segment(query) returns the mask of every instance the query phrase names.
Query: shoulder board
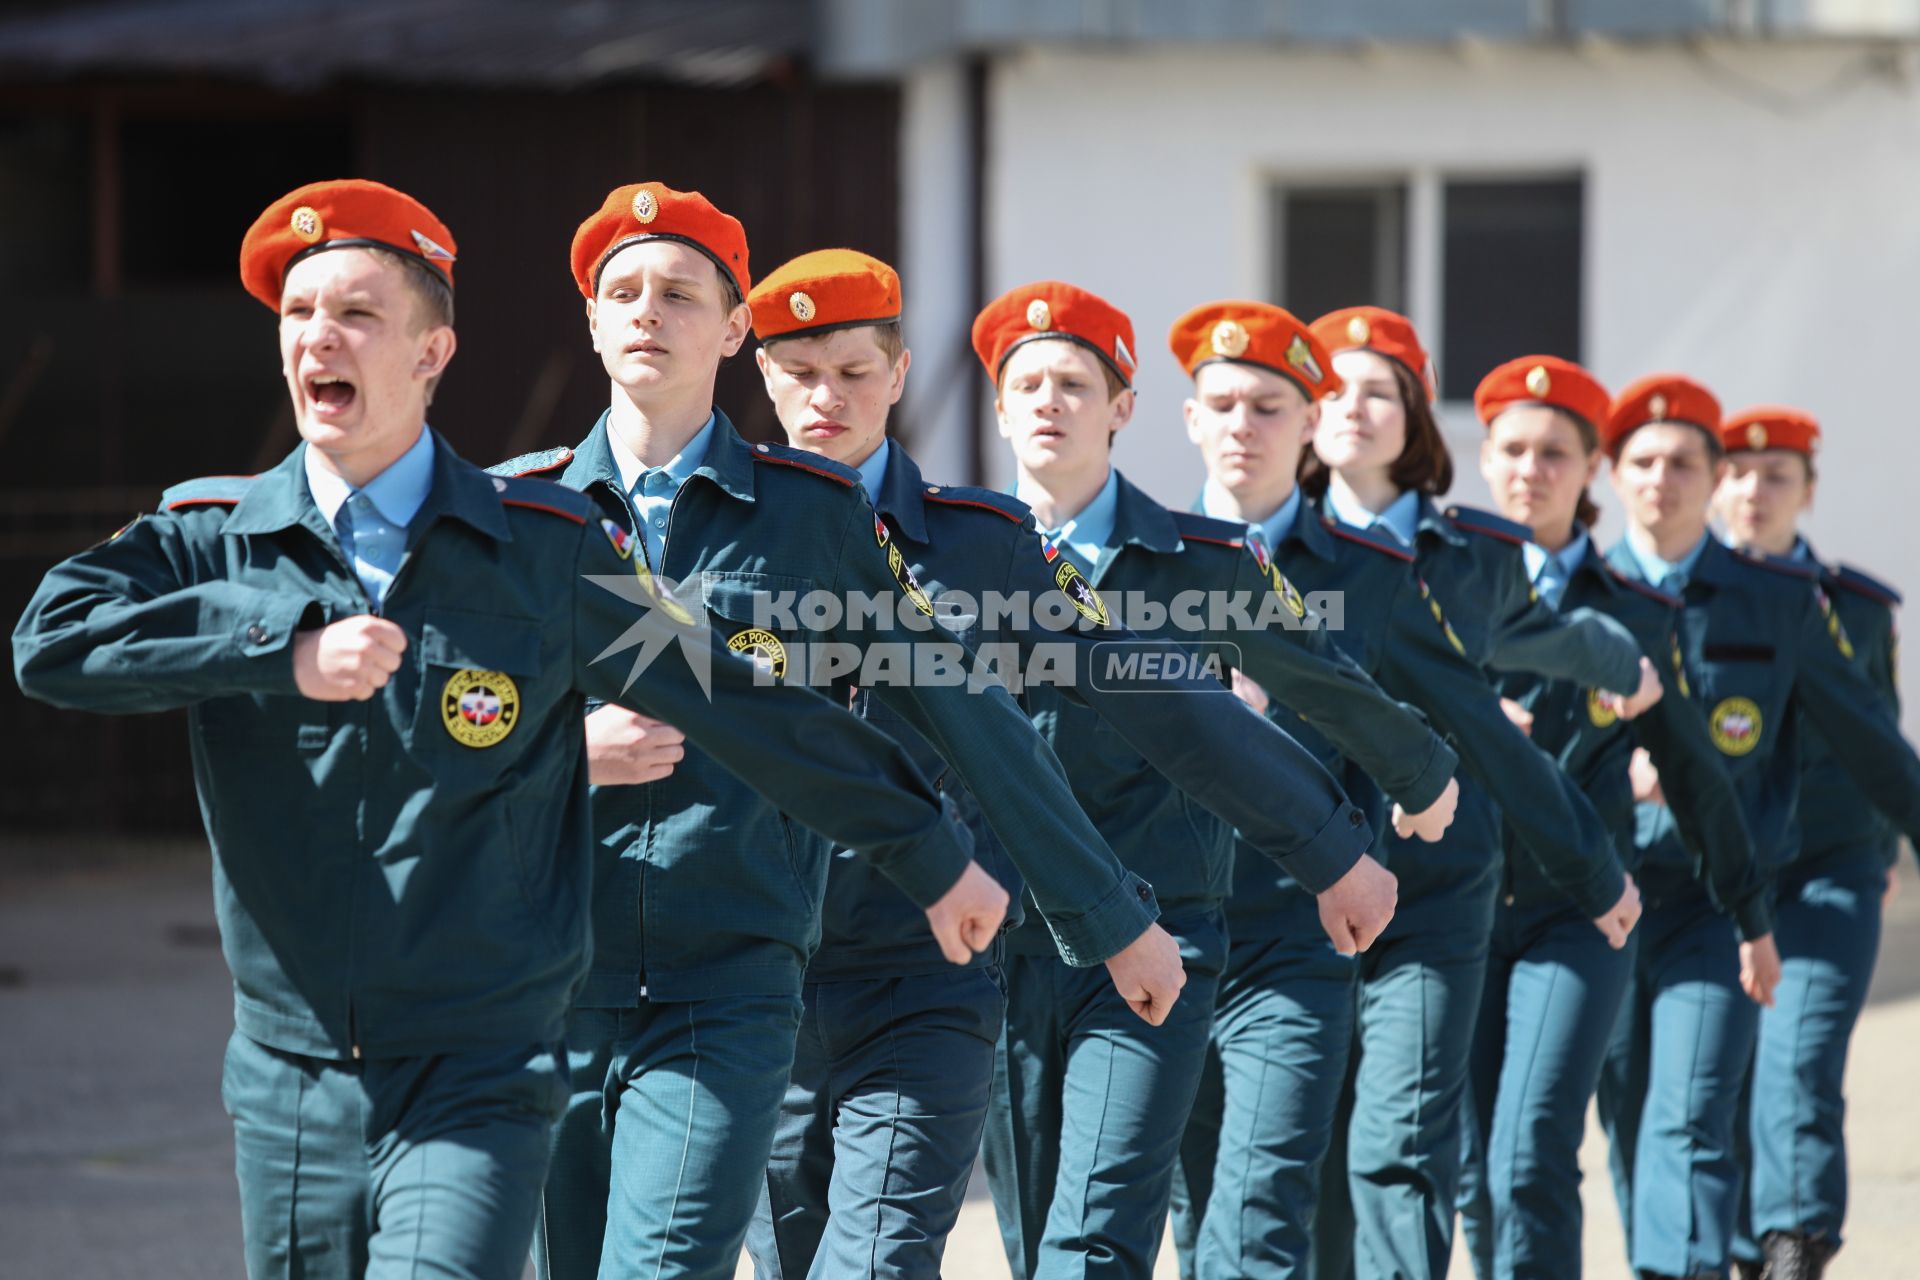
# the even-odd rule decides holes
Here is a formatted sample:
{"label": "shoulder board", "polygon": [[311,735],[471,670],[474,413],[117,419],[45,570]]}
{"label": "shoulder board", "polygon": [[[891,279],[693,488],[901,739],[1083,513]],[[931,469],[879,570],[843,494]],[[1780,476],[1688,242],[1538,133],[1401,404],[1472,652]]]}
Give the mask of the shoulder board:
{"label": "shoulder board", "polygon": [[525,453],[486,468],[488,472],[497,476],[514,477],[534,475],[559,469],[569,463],[574,455],[570,448],[562,446],[549,449]]}
{"label": "shoulder board", "polygon": [[1191,512],[1169,510],[1181,539],[1225,546],[1238,549],[1246,545],[1247,525],[1238,522],[1222,520]]}
{"label": "shoulder board", "polygon": [[1834,565],[1827,576],[1827,580],[1836,586],[1873,599],[1889,607],[1896,607],[1903,603],[1901,594],[1892,587],[1848,565]]}
{"label": "shoulder board", "polygon": [[1323,517],[1322,523],[1325,529],[1334,536],[1392,557],[1410,564],[1416,559],[1410,550],[1381,536],[1357,529],[1329,517]]}
{"label": "shoulder board", "polygon": [[251,476],[211,476],[193,479],[171,487],[164,492],[160,501],[160,510],[173,510],[195,505],[235,505],[242,499],[257,477]]}
{"label": "shoulder board", "polygon": [[1735,549],[1734,556],[1747,563],[1783,575],[1817,583],[1821,575],[1819,567],[1810,563]]}
{"label": "shoulder board", "polygon": [[503,506],[531,510],[585,524],[598,509],[593,498],[585,493],[551,481],[530,477],[496,477],[493,481]]}
{"label": "shoulder board", "polygon": [[851,488],[858,488],[860,483],[859,473],[854,469],[817,454],[783,445],[763,442],[752,446],[752,455],[755,462],[776,464],[811,473]]}
{"label": "shoulder board", "polygon": [[1609,564],[1605,566],[1607,575],[1613,583],[1653,600],[1670,608],[1683,608],[1685,601],[1658,589],[1645,582],[1625,575]]}
{"label": "shoulder board", "polygon": [[1517,544],[1524,544],[1531,540],[1532,534],[1528,527],[1492,512],[1470,507],[1454,505],[1446,507],[1443,514],[1459,528]]}
{"label": "shoulder board", "polygon": [[978,508],[990,512],[1016,524],[1024,524],[1031,510],[1018,499],[1006,494],[982,487],[961,485],[924,485],[922,494],[926,501],[950,506]]}

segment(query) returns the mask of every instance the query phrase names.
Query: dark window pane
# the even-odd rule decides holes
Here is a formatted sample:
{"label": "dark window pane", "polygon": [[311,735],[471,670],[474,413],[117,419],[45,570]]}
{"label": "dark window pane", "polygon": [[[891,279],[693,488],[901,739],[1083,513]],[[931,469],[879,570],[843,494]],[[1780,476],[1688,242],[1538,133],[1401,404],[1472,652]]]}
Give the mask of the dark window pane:
{"label": "dark window pane", "polygon": [[91,276],[90,135],[85,116],[42,114],[33,116],[0,116],[0,291],[61,291],[86,289]]}
{"label": "dark window pane", "polygon": [[1502,362],[1532,352],[1581,360],[1583,181],[1577,177],[1550,181],[1459,181],[1446,183],[1444,198],[1443,319],[1444,351],[1439,366],[1443,399],[1468,400],[1483,375]]}
{"label": "dark window pane", "polygon": [[1405,210],[1407,193],[1401,183],[1359,187],[1291,188],[1276,193],[1281,239],[1274,292],[1280,303],[1305,320],[1344,306],[1371,304],[1404,311]]}

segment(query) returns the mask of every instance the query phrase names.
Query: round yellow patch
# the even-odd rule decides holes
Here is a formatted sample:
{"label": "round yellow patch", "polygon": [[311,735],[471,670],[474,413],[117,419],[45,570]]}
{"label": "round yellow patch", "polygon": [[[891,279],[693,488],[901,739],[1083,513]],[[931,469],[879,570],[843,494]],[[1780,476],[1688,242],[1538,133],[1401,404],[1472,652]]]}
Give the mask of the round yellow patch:
{"label": "round yellow patch", "polygon": [[657,198],[651,190],[643,188],[635,193],[631,202],[631,211],[635,219],[643,224],[649,224],[655,220],[659,212],[659,206]]}
{"label": "round yellow patch", "polygon": [[1026,308],[1026,321],[1032,329],[1044,331],[1052,327],[1052,318],[1049,304],[1043,299],[1033,299]]}
{"label": "round yellow patch", "polygon": [[784,678],[788,663],[787,652],[781,639],[772,632],[759,628],[747,628],[735,634],[727,643],[728,650],[749,657],[760,670],[767,672],[777,679]]}
{"label": "round yellow patch", "polygon": [[1762,450],[1767,447],[1768,435],[1766,427],[1759,423],[1752,423],[1746,429],[1745,436],[1749,448],[1755,450]]}
{"label": "round yellow patch", "polygon": [[815,303],[808,294],[803,291],[796,291],[789,297],[789,307],[791,312],[796,319],[803,323],[810,321],[814,318],[816,311]]}
{"label": "round yellow patch", "polygon": [[1245,352],[1250,343],[1250,335],[1243,325],[1234,320],[1223,320],[1216,325],[1211,334],[1211,348],[1215,354],[1230,359],[1237,358]]}
{"label": "round yellow patch", "polygon": [[1367,343],[1371,336],[1370,324],[1365,317],[1356,315],[1350,318],[1346,330],[1348,339],[1356,345],[1363,345]]}
{"label": "round yellow patch", "polygon": [[515,682],[503,672],[461,668],[453,674],[444,687],[442,698],[443,722],[449,734],[463,745],[474,748],[486,748],[496,745],[507,737],[516,725],[520,708],[520,696]]}
{"label": "round yellow patch", "polygon": [[1618,719],[1617,712],[1602,699],[1597,689],[1589,689],[1586,698],[1587,710],[1590,721],[1594,727],[1604,729],[1616,723]]}
{"label": "round yellow patch", "polygon": [[311,207],[302,205],[293,211],[290,218],[290,228],[297,237],[307,244],[316,243],[324,233],[324,222],[319,213]]}
{"label": "round yellow patch", "polygon": [[1525,385],[1529,393],[1537,397],[1545,397],[1551,392],[1552,382],[1549,372],[1544,366],[1536,365],[1526,374]]}
{"label": "round yellow patch", "polygon": [[1664,420],[1667,414],[1669,405],[1667,397],[1663,394],[1656,393],[1650,399],[1648,403],[1649,420]]}
{"label": "round yellow patch", "polygon": [[1712,710],[1709,722],[1711,735],[1716,747],[1726,755],[1736,757],[1744,756],[1752,752],[1760,743],[1763,725],[1760,709],[1752,700],[1743,697],[1736,696],[1723,699]]}

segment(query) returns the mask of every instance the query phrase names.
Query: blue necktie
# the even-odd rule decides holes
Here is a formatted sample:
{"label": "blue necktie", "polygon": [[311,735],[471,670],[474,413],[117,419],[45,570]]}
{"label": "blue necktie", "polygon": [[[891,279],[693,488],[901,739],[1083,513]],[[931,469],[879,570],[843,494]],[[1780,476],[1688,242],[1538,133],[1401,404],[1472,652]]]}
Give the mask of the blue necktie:
{"label": "blue necktie", "polygon": [[1568,582],[1568,576],[1564,567],[1556,556],[1548,553],[1535,580],[1537,591],[1557,610]]}
{"label": "blue necktie", "polygon": [[376,605],[382,602],[395,577],[405,550],[405,528],[391,525],[362,491],[353,491],[336,513],[335,527],[342,549],[369,597]]}

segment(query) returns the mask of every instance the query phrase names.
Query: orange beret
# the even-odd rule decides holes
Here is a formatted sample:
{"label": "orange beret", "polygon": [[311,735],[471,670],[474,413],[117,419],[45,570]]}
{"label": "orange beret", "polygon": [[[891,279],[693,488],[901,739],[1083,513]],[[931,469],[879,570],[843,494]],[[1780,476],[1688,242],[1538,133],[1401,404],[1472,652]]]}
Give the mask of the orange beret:
{"label": "orange beret", "polygon": [[456,244],[447,226],[415,198],[378,182],[356,179],[322,181],[298,188],[270,204],[244,235],[240,256],[240,275],[247,292],[278,312],[286,273],[297,260],[323,250],[354,247],[386,249],[422,262],[452,287],[452,269],[456,254]]}
{"label": "orange beret", "polygon": [[744,299],[750,289],[747,239],[740,221],[714,207],[700,192],[679,192],[657,181],[622,186],[610,192],[599,210],[579,225],[572,242],[571,261],[573,276],[583,296],[594,298],[601,270],[612,255],[630,244],[659,239],[679,241],[703,253],[734,281]]}
{"label": "orange beret", "polygon": [[1043,339],[1059,339],[1074,342],[1095,353],[1130,389],[1138,366],[1132,351],[1134,336],[1131,320],[1124,312],[1095,294],[1063,282],[1045,281],[1020,286],[1001,295],[979,313],[971,329],[973,349],[996,383],[1012,350],[1026,342]]}
{"label": "orange beret", "polygon": [[1599,434],[1609,419],[1610,397],[1604,386],[1580,365],[1554,356],[1534,355],[1513,359],[1495,368],[1479,383],[1473,400],[1480,420],[1488,426],[1508,408],[1523,404],[1546,404],[1577,416]]}
{"label": "orange beret", "polygon": [[1750,408],[1727,417],[1721,425],[1720,437],[1727,452],[1786,448],[1811,457],[1818,449],[1821,430],[1816,419],[1803,411],[1786,406],[1763,405]]}
{"label": "orange beret", "polygon": [[1371,350],[1396,361],[1411,371],[1426,389],[1430,400],[1437,391],[1432,361],[1422,346],[1413,323],[1403,315],[1375,306],[1360,306],[1340,309],[1316,319],[1310,330],[1330,354],[1356,349]]}
{"label": "orange beret", "polygon": [[763,343],[778,338],[802,337],[853,327],[897,322],[903,313],[898,275],[888,264],[866,254],[847,249],[827,249],[806,253],[785,263],[759,282],[747,300],[752,309],[754,330]]}
{"label": "orange beret", "polygon": [[1642,377],[1621,391],[1611,405],[1607,422],[1603,430],[1603,443],[1609,452],[1616,451],[1622,441],[1638,427],[1655,422],[1675,422],[1697,427],[1718,440],[1721,421],[1721,406],[1716,397],[1703,385],[1680,374],[1662,373]]}
{"label": "orange beret", "polygon": [[1307,326],[1288,311],[1268,303],[1248,301],[1218,301],[1197,306],[1176,320],[1169,332],[1169,348],[1190,376],[1205,364],[1222,361],[1248,364],[1266,368],[1285,376],[1299,386],[1311,402],[1339,390],[1342,383],[1333,370],[1329,352]]}

